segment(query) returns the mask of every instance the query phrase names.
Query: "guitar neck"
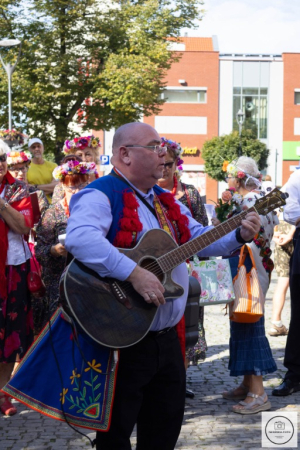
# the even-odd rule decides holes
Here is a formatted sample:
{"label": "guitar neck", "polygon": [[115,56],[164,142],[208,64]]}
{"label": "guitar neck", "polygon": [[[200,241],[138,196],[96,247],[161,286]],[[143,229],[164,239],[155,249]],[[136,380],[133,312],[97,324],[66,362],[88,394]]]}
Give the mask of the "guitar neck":
{"label": "guitar neck", "polygon": [[232,231],[238,228],[243,220],[249,212],[257,210],[253,207],[246,210],[248,211],[243,211],[196,238],[186,243],[162,256],[157,259],[162,271],[166,273],[173,269],[197,253],[210,245]]}

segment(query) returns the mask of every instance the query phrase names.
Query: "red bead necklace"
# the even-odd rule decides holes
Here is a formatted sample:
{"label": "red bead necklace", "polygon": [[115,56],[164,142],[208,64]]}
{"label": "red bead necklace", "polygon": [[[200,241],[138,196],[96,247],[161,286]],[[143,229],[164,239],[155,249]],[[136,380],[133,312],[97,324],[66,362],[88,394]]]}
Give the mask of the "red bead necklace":
{"label": "red bead necklace", "polygon": [[175,198],[175,196],[177,192],[178,182],[178,180],[175,174],[173,177],[173,188],[171,192],[171,193]]}
{"label": "red bead necklace", "polygon": [[69,210],[69,206],[67,202],[66,196],[65,195],[62,202],[63,204],[66,216],[69,218],[70,214]]}

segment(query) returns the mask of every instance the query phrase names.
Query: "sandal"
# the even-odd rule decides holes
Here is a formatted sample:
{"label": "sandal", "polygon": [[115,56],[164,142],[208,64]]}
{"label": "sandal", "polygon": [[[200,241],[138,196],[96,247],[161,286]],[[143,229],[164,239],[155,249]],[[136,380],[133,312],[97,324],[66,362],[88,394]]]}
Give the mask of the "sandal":
{"label": "sandal", "polygon": [[11,400],[10,399],[7,395],[3,394],[5,395],[0,395],[0,400],[3,399],[4,399],[3,403],[0,405],[0,409],[3,414],[7,416],[11,416],[16,414],[17,413],[17,409],[11,404]]}
{"label": "sandal", "polygon": [[283,325],[280,327],[279,327],[274,324],[272,324],[272,327],[268,330],[268,334],[271,336],[281,336],[288,335],[288,329]]}
{"label": "sandal", "polygon": [[[245,400],[249,391],[249,388],[242,383],[241,384],[238,388],[237,388],[226,391],[222,393],[223,398],[227,400]],[[237,394],[234,392],[238,389],[242,390],[242,393],[238,394]]]}
{"label": "sandal", "polygon": [[[266,393],[265,393],[261,396],[259,396],[250,392],[249,391],[247,396],[253,397],[255,399],[251,402],[247,403],[244,401],[239,402],[239,404],[232,407],[231,410],[236,413],[245,415],[254,414],[262,411],[266,411],[270,409],[271,408],[271,404],[267,397]],[[243,407],[239,407],[240,404]]]}

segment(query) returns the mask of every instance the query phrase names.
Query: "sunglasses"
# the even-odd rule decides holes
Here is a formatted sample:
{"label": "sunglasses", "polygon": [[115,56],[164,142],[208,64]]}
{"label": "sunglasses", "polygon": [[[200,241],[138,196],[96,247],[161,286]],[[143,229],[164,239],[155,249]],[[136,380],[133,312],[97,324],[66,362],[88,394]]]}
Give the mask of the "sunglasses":
{"label": "sunglasses", "polygon": [[21,172],[25,172],[29,169],[28,168],[27,166],[22,166],[24,167],[17,168],[13,168],[13,167],[9,169],[12,172],[19,173],[21,170]]}
{"label": "sunglasses", "polygon": [[167,167],[167,169],[171,169],[173,167],[174,161],[166,163],[164,165],[165,170]]}
{"label": "sunglasses", "polygon": [[0,156],[0,162],[6,162],[7,158],[7,155],[5,154],[1,155]]}

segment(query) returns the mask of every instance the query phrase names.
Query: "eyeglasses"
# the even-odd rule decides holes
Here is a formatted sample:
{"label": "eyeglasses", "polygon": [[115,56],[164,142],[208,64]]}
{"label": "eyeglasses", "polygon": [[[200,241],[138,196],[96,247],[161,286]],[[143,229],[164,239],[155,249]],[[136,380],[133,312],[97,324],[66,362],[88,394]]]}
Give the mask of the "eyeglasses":
{"label": "eyeglasses", "polygon": [[164,168],[167,169],[171,169],[173,167],[174,163],[174,161],[170,162],[168,162],[164,164]]}
{"label": "eyeglasses", "polygon": [[127,145],[126,148],[145,148],[149,149],[154,152],[161,156],[167,153],[167,147],[164,147],[160,145],[149,146],[135,145]]}
{"label": "eyeglasses", "polygon": [[17,173],[21,171],[21,172],[25,172],[29,169],[28,168],[27,166],[24,166],[20,168],[12,168],[8,169],[12,172],[13,172]]}
{"label": "eyeglasses", "polygon": [[0,162],[6,162],[7,158],[7,154],[2,154],[4,155],[0,155]]}
{"label": "eyeglasses", "polygon": [[228,182],[228,180],[233,179],[236,177],[231,177],[227,176],[226,178],[225,176],[225,181]]}
{"label": "eyeglasses", "polygon": [[65,192],[66,191],[70,193],[73,193],[82,189],[88,185],[90,183],[86,182],[88,183],[84,183],[76,186],[66,186],[64,185]]}

